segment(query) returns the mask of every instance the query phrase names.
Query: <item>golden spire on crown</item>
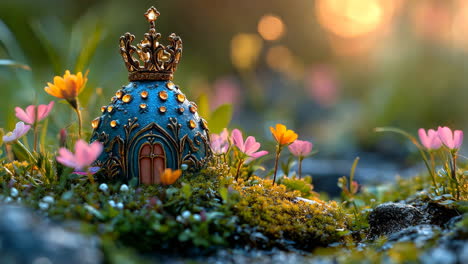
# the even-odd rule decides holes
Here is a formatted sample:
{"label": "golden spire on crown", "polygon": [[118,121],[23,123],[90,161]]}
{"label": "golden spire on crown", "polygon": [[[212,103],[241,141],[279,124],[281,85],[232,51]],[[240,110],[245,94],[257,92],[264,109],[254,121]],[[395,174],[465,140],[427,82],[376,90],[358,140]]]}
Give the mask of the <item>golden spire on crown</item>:
{"label": "golden spire on crown", "polygon": [[[165,46],[158,42],[162,34],[156,32],[155,22],[161,13],[154,7],[150,7],[144,15],[150,24],[149,33],[145,33],[144,38],[136,47],[132,45],[135,36],[127,32],[120,39],[120,52],[123,58],[129,73],[129,81],[158,80],[172,80],[182,54],[182,42],[181,38],[173,33],[168,38],[170,44]],[[134,52],[138,56],[134,58]]]}

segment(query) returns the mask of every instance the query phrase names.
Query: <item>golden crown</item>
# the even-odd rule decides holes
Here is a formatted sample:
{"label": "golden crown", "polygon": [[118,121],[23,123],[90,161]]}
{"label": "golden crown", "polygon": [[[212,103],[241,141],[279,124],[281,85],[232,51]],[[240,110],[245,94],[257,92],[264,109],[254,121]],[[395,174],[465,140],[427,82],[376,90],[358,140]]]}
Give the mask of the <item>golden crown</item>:
{"label": "golden crown", "polygon": [[[150,24],[149,32],[144,34],[144,39],[135,47],[132,43],[135,38],[135,36],[127,32],[120,39],[120,52],[123,58],[129,73],[129,81],[155,80],[172,80],[182,54],[182,42],[181,38],[173,33],[168,38],[170,44],[166,46],[162,45],[159,41],[161,34],[156,32],[155,26],[155,22],[160,15],[159,11],[154,7],[150,7],[144,15]],[[138,57],[134,57],[135,52]]]}

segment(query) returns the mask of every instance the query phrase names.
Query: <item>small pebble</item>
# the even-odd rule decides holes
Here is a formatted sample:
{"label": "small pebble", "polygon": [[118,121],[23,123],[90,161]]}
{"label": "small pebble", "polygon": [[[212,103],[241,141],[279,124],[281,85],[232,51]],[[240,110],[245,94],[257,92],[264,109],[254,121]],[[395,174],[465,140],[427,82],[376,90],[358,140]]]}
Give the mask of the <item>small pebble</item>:
{"label": "small pebble", "polygon": [[108,185],[104,183],[102,183],[99,187],[100,190],[104,192],[107,192],[108,190]]}
{"label": "small pebble", "polygon": [[19,193],[17,189],[13,187],[13,189],[12,187],[10,193],[12,197],[17,197]]}
{"label": "small pebble", "polygon": [[53,203],[54,203],[54,198],[51,196],[46,196],[42,199],[44,203],[45,202],[50,204]]}
{"label": "small pebble", "polygon": [[49,204],[44,202],[39,202],[39,204],[38,204],[40,209],[45,210],[47,210],[49,208]]}
{"label": "small pebble", "polygon": [[181,167],[181,169],[185,171],[186,170],[188,169],[188,165],[186,164],[182,164]]}
{"label": "small pebble", "polygon": [[190,211],[185,211],[182,213],[182,217],[186,219],[190,217],[191,215]]}
{"label": "small pebble", "polygon": [[120,191],[122,192],[126,192],[130,189],[129,188],[126,184],[122,184],[120,188]]}
{"label": "small pebble", "polygon": [[116,207],[116,202],[115,204],[114,200],[110,200],[109,202],[108,200],[108,204],[112,207]]}
{"label": "small pebble", "polygon": [[201,216],[199,214],[195,214],[194,216],[194,220],[197,221],[201,221]]}

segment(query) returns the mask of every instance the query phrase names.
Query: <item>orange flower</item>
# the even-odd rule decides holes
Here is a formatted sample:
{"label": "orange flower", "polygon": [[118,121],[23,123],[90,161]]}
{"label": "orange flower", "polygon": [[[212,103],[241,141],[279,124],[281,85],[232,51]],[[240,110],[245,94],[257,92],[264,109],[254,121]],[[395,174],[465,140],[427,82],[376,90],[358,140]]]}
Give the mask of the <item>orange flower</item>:
{"label": "orange flower", "polygon": [[273,136],[280,146],[283,146],[288,145],[294,142],[298,137],[298,135],[292,130],[287,130],[286,126],[285,126],[281,124],[277,124],[275,129],[272,127],[270,127],[270,130]]}
{"label": "orange flower", "polygon": [[44,88],[47,93],[58,98],[64,99],[70,102],[70,103],[76,101],[77,96],[81,93],[87,81],[87,76],[88,72],[86,72],[84,76],[80,71],[75,76],[73,73],[72,75],[68,69],[63,77],[57,76],[54,77],[54,83],[48,83],[48,86]]}
{"label": "orange flower", "polygon": [[170,185],[172,184],[181,176],[182,172],[183,171],[179,170],[172,171],[172,169],[168,168],[169,169],[165,169],[165,170],[160,177],[160,182],[164,185]]}

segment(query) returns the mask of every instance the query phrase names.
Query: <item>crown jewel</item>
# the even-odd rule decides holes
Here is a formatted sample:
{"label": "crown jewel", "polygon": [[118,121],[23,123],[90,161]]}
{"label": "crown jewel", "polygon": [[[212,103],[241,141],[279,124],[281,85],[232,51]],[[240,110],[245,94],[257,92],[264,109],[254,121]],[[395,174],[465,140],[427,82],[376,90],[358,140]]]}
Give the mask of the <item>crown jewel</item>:
{"label": "crown jewel", "polygon": [[120,39],[120,52],[123,58],[129,73],[129,81],[155,80],[172,80],[182,54],[182,42],[181,38],[173,33],[168,37],[169,45],[165,46],[159,42],[161,34],[156,32],[155,26],[155,22],[160,15],[159,11],[154,7],[150,7],[144,15],[150,24],[149,32],[144,34],[144,39],[135,47],[132,43],[135,38],[135,36],[127,32]]}

